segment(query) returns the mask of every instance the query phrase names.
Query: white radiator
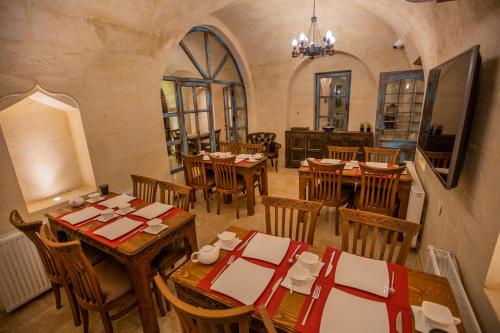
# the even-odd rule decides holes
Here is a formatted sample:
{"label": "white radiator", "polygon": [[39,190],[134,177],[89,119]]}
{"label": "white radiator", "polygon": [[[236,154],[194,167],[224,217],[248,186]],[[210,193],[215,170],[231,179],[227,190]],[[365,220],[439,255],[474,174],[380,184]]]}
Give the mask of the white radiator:
{"label": "white radiator", "polygon": [[429,255],[429,259],[427,263],[427,272],[433,274],[447,278],[449,282],[456,301],[458,306],[463,325],[467,333],[481,333],[481,330],[462,283],[456,260],[449,251],[436,248],[430,245],[428,247]]}
{"label": "white radiator", "polygon": [[42,263],[34,244],[21,232],[17,231],[0,239],[0,306],[8,313],[42,293],[51,288],[50,282],[47,277]]}

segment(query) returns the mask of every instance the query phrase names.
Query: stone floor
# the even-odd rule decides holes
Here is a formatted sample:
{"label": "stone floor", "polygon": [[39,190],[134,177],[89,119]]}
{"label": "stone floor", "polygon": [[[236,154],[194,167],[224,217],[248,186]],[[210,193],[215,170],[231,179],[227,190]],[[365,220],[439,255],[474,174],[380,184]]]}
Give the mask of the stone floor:
{"label": "stone floor", "polygon": [[[52,333],[61,332],[81,332],[83,327],[74,327],[70,310],[64,295],[63,296],[63,308],[55,310],[54,298],[51,292],[47,292],[25,305],[10,314],[0,313],[0,333],[7,332],[48,332]],[[220,215],[216,215],[216,196],[214,195],[210,198],[211,213],[206,213],[206,206],[201,194],[198,192],[197,199],[193,212],[197,215],[196,224],[199,246],[206,244],[229,225],[233,225],[263,231],[265,230],[265,221],[263,205],[257,192],[257,199],[256,212],[254,216],[246,216],[245,201],[241,201],[240,219],[236,219],[236,213],[231,205],[222,205]],[[294,198],[298,198],[298,175],[296,169],[290,169],[280,168],[278,174],[269,167],[269,195]],[[316,230],[314,244],[320,247],[330,246],[340,248],[340,236],[334,236],[334,209],[323,209],[319,217]],[[112,323],[116,332],[142,332],[138,310],[133,310],[129,314]],[[175,315],[172,311],[164,317],[158,317],[159,324],[162,332],[180,332],[180,328]],[[102,332],[103,330],[99,316],[90,312],[90,332]],[[415,252],[411,251],[406,263],[409,268],[420,271],[422,267]],[[174,177],[177,182],[183,182],[183,174],[178,174]]]}

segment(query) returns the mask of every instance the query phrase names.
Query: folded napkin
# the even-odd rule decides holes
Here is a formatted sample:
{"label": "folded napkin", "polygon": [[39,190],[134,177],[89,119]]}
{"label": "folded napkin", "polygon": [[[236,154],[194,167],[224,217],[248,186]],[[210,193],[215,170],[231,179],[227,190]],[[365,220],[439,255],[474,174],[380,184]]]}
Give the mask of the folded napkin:
{"label": "folded napkin", "polygon": [[125,217],[123,217],[93,232],[95,234],[101,236],[110,240],[114,240],[122,236],[143,224],[142,223]]}
{"label": "folded napkin", "polygon": [[370,167],[381,168],[386,168],[387,170],[388,166],[388,163],[372,162],[365,162],[365,165]]}
{"label": "folded napkin", "polygon": [[163,204],[158,202],[156,202],[134,212],[133,215],[146,218],[147,219],[152,219],[168,211],[174,207],[170,205]]}
{"label": "folded napkin", "polygon": [[95,217],[101,214],[103,212],[102,211],[94,207],[88,207],[83,209],[69,214],[62,217],[60,218],[63,220],[73,225],[80,223]]}
{"label": "folded napkin", "polygon": [[324,158],[320,160],[321,163],[328,164],[338,164],[342,161],[341,160],[335,159],[328,159]]}
{"label": "folded napkin", "polygon": [[135,199],[135,197],[127,195],[128,194],[121,194],[119,195],[104,201],[98,204],[109,208],[114,208],[127,203]]}
{"label": "folded napkin", "polygon": [[280,237],[259,233],[257,233],[251,240],[245,248],[242,255],[245,257],[257,259],[264,261],[269,262],[276,265],[280,264],[287,252],[291,241],[289,238]]}

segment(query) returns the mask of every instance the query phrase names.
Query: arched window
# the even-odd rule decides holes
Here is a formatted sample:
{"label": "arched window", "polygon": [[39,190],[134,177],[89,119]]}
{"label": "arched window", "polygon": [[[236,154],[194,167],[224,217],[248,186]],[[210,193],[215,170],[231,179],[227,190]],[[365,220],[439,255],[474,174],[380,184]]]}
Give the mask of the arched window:
{"label": "arched window", "polygon": [[172,51],[172,57],[176,60],[174,66],[170,67],[163,79],[161,90],[161,97],[171,172],[181,171],[180,152],[193,153],[200,150],[211,151],[218,151],[218,143],[221,136],[223,140],[244,142],[248,133],[247,106],[245,86],[238,63],[222,37],[207,27],[195,27],[189,31],[179,44],[179,50]]}

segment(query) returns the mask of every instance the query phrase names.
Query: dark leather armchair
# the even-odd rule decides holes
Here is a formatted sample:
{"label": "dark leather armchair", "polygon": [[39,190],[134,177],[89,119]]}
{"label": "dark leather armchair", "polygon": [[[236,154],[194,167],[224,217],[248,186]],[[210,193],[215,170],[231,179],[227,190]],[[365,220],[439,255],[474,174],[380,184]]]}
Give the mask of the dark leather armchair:
{"label": "dark leather armchair", "polygon": [[279,149],[281,148],[281,144],[275,141],[276,137],[276,134],[271,132],[257,132],[253,133],[249,133],[247,139],[248,142],[252,143],[263,144],[264,146],[264,153],[267,158],[271,161],[271,165],[274,167],[277,173],[278,169],[278,165]]}

